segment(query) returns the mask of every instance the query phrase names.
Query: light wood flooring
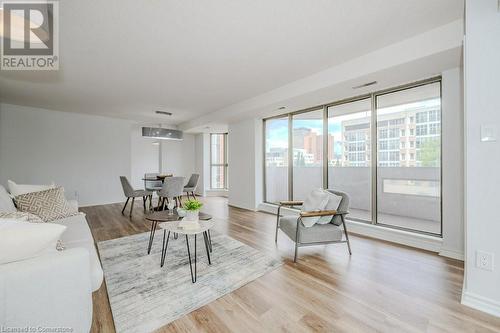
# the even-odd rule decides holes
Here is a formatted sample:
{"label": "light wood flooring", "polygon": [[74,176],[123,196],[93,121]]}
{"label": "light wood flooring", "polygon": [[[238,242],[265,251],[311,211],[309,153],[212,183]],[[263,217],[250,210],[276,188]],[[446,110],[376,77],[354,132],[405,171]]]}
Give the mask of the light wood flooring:
{"label": "light wood flooring", "polygon": [[[269,214],[228,207],[225,198],[204,198],[205,206],[202,210],[225,222],[216,225],[217,230],[261,251],[279,254],[285,262],[283,266],[229,294],[161,328],[158,332],[500,332],[500,318],[493,317],[461,305],[460,300],[463,278],[463,262],[444,258],[432,253],[350,234],[353,256],[349,256],[345,244],[323,245],[299,249],[299,263],[293,263],[293,243],[280,232],[277,247],[274,242],[275,217]],[[96,242],[148,231],[151,225],[143,218],[142,203],[136,202],[132,219],[121,214],[122,205],[117,204],[80,208],[85,212]],[[107,295],[105,283],[93,296],[94,308],[92,332],[115,332]]]}

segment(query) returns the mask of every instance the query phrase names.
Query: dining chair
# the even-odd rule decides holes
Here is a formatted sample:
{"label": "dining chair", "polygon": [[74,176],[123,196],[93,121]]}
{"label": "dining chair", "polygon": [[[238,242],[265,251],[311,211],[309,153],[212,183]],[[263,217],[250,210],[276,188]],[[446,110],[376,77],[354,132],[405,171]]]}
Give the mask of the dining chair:
{"label": "dining chair", "polygon": [[[291,240],[295,242],[295,247],[294,262],[297,262],[298,248],[303,246],[318,245],[336,243],[347,243],[349,255],[352,255],[348,234],[345,223],[345,217],[348,213],[349,205],[349,196],[345,192],[328,189],[329,192],[342,197],[337,210],[301,211],[298,216],[280,216],[280,211],[282,207],[300,206],[304,203],[301,201],[281,201],[278,206],[276,228],[275,242],[277,243],[278,229],[282,230]],[[325,216],[332,217],[327,224],[316,224],[310,227],[305,227],[302,221],[303,218],[318,217],[322,217]],[[343,240],[343,233],[345,236]]]}
{"label": "dining chair", "polygon": [[164,209],[165,200],[168,204],[169,200],[175,200],[175,207],[182,207],[182,203],[181,199],[183,191],[185,177],[169,177],[164,180],[161,190],[158,192],[159,198],[158,205],[158,209]]}
{"label": "dining chair", "polygon": [[192,174],[188,182],[184,187],[183,191],[186,192],[186,193],[188,200],[190,195],[196,200],[196,196],[194,192],[195,191],[198,184],[200,174]]}
{"label": "dining chair", "polygon": [[128,179],[124,176],[120,176],[121,183],[124,194],[127,198],[124,206],[122,210],[122,214],[123,214],[128,203],[131,197],[132,201],[129,215],[131,218],[133,210],[135,198],[139,197],[143,197],[143,203],[144,211],[146,211],[146,202],[149,197],[151,203],[153,192],[145,190],[135,190],[131,185]]}

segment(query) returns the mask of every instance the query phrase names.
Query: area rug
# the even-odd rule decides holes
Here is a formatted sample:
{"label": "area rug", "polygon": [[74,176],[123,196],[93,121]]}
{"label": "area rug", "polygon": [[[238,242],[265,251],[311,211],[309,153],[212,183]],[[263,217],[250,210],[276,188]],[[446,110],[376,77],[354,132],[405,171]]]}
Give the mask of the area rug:
{"label": "area rug", "polygon": [[[197,236],[197,282],[192,284],[185,237],[180,235],[178,239],[170,238],[164,267],[160,268],[161,251],[163,234],[162,230],[157,230],[151,252],[147,255],[147,247],[149,239],[149,232],[97,243],[102,264],[115,327],[118,333],[132,332],[136,333],[153,331],[227,294],[280,266],[281,260],[269,256],[225,235],[212,232],[212,241],[213,251],[211,255],[212,265],[208,266],[208,261],[202,235]],[[194,250],[194,237],[189,236],[191,256]]]}

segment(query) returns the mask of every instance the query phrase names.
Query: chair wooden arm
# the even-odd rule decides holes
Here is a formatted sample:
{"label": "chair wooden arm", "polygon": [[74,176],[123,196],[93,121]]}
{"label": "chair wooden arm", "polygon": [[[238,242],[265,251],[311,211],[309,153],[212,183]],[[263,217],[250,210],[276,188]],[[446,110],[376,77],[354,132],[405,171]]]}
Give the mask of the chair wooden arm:
{"label": "chair wooden arm", "polygon": [[298,206],[303,204],[303,201],[281,201],[280,200],[279,205],[284,206]]}
{"label": "chair wooden arm", "polygon": [[319,217],[324,216],[337,215],[337,211],[335,210],[325,210],[321,211],[310,211],[302,212],[300,213],[300,217]]}

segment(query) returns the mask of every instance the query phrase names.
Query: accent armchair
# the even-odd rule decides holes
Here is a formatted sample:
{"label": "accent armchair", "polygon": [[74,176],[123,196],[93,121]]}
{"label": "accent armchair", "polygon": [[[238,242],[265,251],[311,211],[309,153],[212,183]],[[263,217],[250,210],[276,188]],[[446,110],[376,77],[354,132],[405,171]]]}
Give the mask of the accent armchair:
{"label": "accent armchair", "polygon": [[[305,211],[300,212],[299,216],[281,216],[280,213],[282,207],[302,206],[303,201],[282,201],[279,203],[277,215],[275,241],[277,244],[278,229],[281,229],[291,240],[295,242],[295,247],[294,262],[297,262],[298,248],[304,246],[319,245],[335,243],[347,243],[349,255],[352,255],[348,234],[345,223],[345,217],[348,213],[349,203],[349,196],[344,192],[333,190],[326,190],[332,193],[342,197],[342,199],[337,210]],[[311,227],[305,227],[302,223],[302,218],[313,217],[322,217],[325,216],[332,216],[331,221],[326,224],[316,224]]]}

